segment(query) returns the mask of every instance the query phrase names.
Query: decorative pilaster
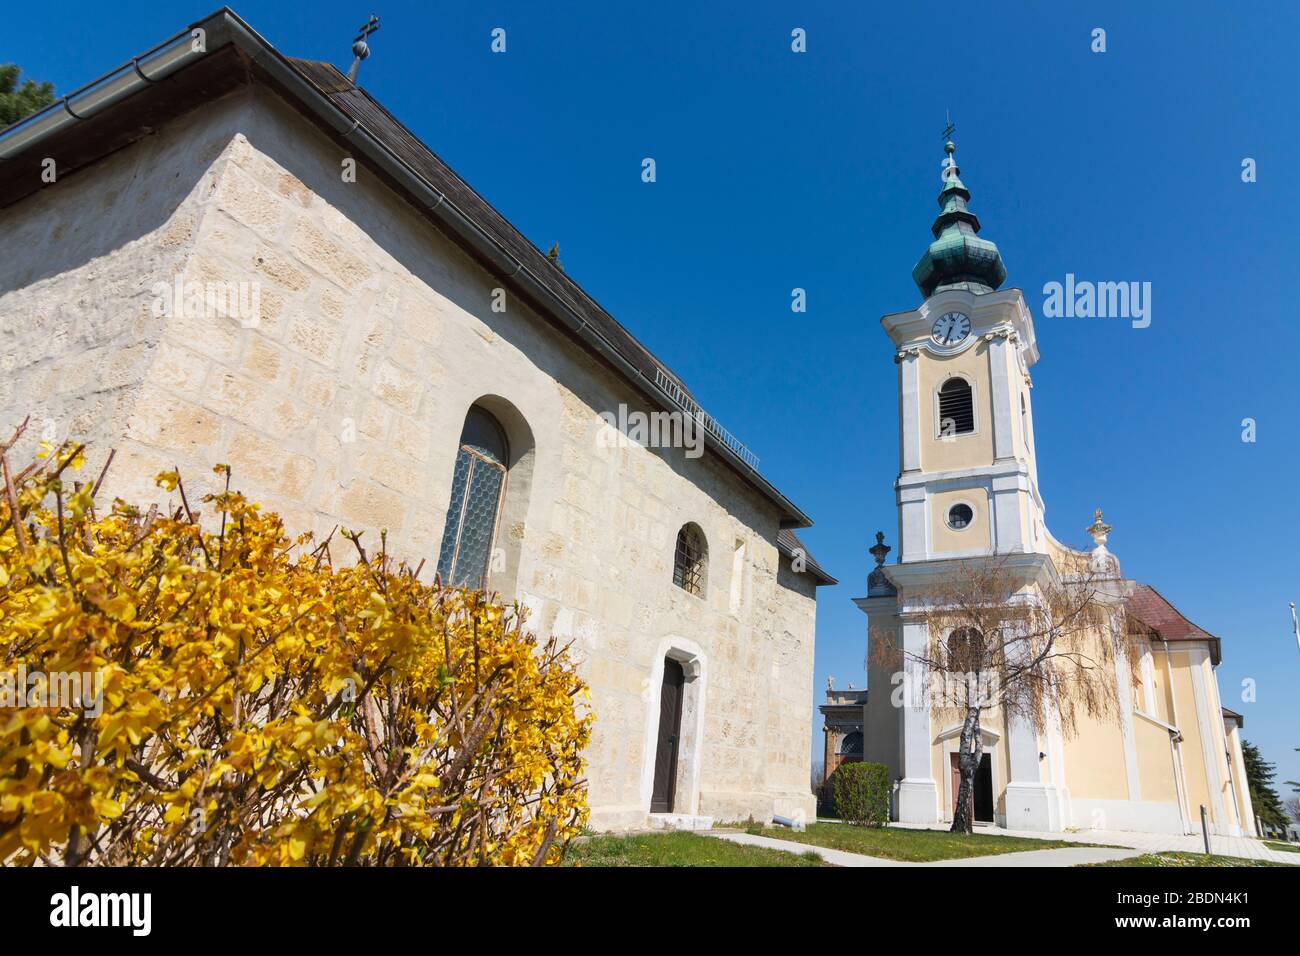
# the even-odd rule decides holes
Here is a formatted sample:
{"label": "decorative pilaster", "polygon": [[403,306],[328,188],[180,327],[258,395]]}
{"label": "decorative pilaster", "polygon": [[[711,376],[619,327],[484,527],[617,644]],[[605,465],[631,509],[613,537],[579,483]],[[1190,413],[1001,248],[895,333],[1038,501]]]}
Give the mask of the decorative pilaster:
{"label": "decorative pilaster", "polygon": [[[1008,716],[1007,748],[1009,767],[1009,780],[1006,791],[1006,826],[1010,829],[1018,829],[1057,832],[1064,828],[1061,790],[1052,780],[1046,752],[1041,749],[1038,731],[1030,720],[1015,713]],[[1028,648],[1021,648],[1023,654]]]}
{"label": "decorative pilaster", "polygon": [[904,658],[903,691],[900,751],[903,775],[899,788],[899,821],[909,823],[931,823],[940,820],[937,786],[931,774],[931,733],[927,667],[912,658],[926,655],[928,640],[928,625],[921,616],[905,617],[902,624]]}
{"label": "decorative pilaster", "polygon": [[1015,457],[1014,436],[1015,411],[1016,405],[1011,395],[1011,357],[1007,350],[1014,347],[1010,342],[1011,330],[999,327],[983,336],[988,343],[988,356],[991,384],[991,395],[993,411],[993,447],[995,460],[1009,460]]}
{"label": "decorative pilaster", "polygon": [[991,480],[993,515],[991,543],[995,552],[1001,554],[1030,551],[1029,541],[1022,523],[1021,498],[1024,491],[1022,475],[1018,471],[1010,474],[999,475]]}
{"label": "decorative pilaster", "polygon": [[1108,617],[1109,637],[1120,650],[1115,656],[1116,688],[1120,711],[1120,718],[1126,774],[1128,800],[1141,800],[1140,777],[1133,720],[1132,675],[1128,657],[1123,648],[1123,636],[1118,633],[1123,617],[1118,611],[1113,611]]}
{"label": "decorative pilaster", "polygon": [[919,350],[913,349],[899,355],[900,376],[901,428],[902,433],[901,454],[901,469],[903,473],[919,471],[921,467],[920,458],[921,432],[921,401],[919,391],[919,367],[918,360]]}

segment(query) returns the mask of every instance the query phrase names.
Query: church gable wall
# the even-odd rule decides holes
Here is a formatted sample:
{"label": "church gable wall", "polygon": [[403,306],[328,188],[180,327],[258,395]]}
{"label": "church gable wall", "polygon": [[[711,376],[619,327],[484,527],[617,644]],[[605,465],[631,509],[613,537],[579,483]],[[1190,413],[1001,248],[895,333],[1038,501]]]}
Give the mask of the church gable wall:
{"label": "church gable wall", "polygon": [[[86,187],[66,194],[51,191],[7,213],[28,234],[40,233],[30,207],[67,217],[97,191],[114,188],[152,212],[135,238],[108,231],[98,241],[124,283],[100,309],[121,319],[120,339],[79,345],[31,360],[18,350],[36,346],[6,329],[5,349],[23,376],[0,395],[11,418],[45,394],[40,362],[130,365],[112,409],[101,417],[95,443],[120,448],[105,492],[147,503],[164,495],[151,485],[154,473],[179,464],[195,497],[212,486],[211,465],[228,461],[238,487],[283,515],[289,528],[327,534],[337,525],[363,531],[368,542],[387,528],[389,553],[425,563],[423,577],[432,578],[446,516],[460,431],[469,407],[479,402],[528,445],[526,479],[511,468],[497,542],[504,554],[489,584],[527,605],[535,628],[575,640],[598,718],[588,756],[595,827],[644,826],[663,656],[691,657],[703,732],[692,745],[698,766],[676,810],[731,818],[812,812],[809,742],[815,603],[812,577],[780,565],[776,510],[711,455],[691,459],[682,448],[645,448],[602,433],[600,412],[650,411],[632,388],[508,294],[504,313],[492,310],[497,281],[361,167],[354,183],[342,177],[344,153],[274,95],[246,90],[206,106],[189,121],[82,173]],[[150,288],[179,277],[185,282],[256,281],[259,306],[251,316],[152,315]],[[673,585],[676,533],[688,521],[700,525],[709,549],[707,585],[700,597]],[[12,291],[29,311],[76,302],[93,279],[88,264],[68,264],[41,285]],[[8,286],[28,284],[33,262],[5,266]]]}
{"label": "church gable wall", "polygon": [[[70,437],[89,443],[88,461],[101,466],[110,446],[119,448],[109,492],[140,489],[124,476],[144,474],[159,461],[140,462],[139,447],[124,437],[151,368],[161,365],[174,380],[194,376],[201,368],[161,343],[165,322],[157,313],[159,285],[170,285],[193,250],[200,210],[218,175],[216,161],[232,133],[231,110],[216,108],[204,114],[192,114],[88,169],[66,175],[20,203],[0,211],[0,233],[5,236],[5,255],[0,258],[0,426],[6,433],[26,416],[31,418],[29,429],[12,454],[19,461],[32,454],[43,439],[56,443]],[[209,443],[218,425],[211,414],[178,408],[171,421],[171,442],[180,450]],[[231,330],[214,325],[200,331],[215,341],[231,342]],[[152,494],[151,481],[142,490]]]}

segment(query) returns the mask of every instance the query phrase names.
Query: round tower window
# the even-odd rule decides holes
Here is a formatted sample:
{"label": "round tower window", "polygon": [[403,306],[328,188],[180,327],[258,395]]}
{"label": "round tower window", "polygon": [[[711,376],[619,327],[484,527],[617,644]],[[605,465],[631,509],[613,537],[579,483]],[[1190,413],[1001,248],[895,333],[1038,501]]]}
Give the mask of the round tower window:
{"label": "round tower window", "polygon": [[970,524],[973,519],[973,511],[967,504],[957,504],[951,507],[947,516],[947,522],[950,528],[957,530],[964,529]]}

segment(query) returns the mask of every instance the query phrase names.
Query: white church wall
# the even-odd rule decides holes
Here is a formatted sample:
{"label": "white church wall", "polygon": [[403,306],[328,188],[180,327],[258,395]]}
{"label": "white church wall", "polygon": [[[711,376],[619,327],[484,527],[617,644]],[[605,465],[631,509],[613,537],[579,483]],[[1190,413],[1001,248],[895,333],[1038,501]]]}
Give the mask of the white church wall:
{"label": "white church wall", "polygon": [[1080,829],[1129,831],[1174,834],[1184,833],[1180,811],[1177,803],[1139,800],[1126,800],[1084,799],[1072,797],[1072,826]]}

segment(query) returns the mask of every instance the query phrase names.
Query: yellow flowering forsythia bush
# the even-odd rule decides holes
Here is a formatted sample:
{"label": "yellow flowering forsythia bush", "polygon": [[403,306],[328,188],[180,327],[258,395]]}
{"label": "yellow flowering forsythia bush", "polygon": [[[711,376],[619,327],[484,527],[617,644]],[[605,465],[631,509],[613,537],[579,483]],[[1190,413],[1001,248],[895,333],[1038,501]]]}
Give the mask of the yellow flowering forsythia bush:
{"label": "yellow flowering forsythia bush", "polygon": [[202,499],[212,513],[202,528],[176,473],[162,473],[158,482],[182,502],[173,513],[139,512],[119,500],[101,517],[93,503],[100,482],[70,482],[83,450],[64,445],[14,475],[4,454],[13,442],[0,447],[4,476],[0,512],[0,672],[35,674],[88,673],[102,677],[102,707],[40,699],[37,706],[0,708],[0,860],[11,865],[538,865],[555,863],[588,816],[581,753],[592,723],[568,648],[526,634],[519,613],[479,594],[421,584],[413,571],[361,546],[360,536],[344,531],[356,563],[334,566],[330,540],[288,539],[279,519],[230,489],[230,469],[218,465],[227,490]]}

